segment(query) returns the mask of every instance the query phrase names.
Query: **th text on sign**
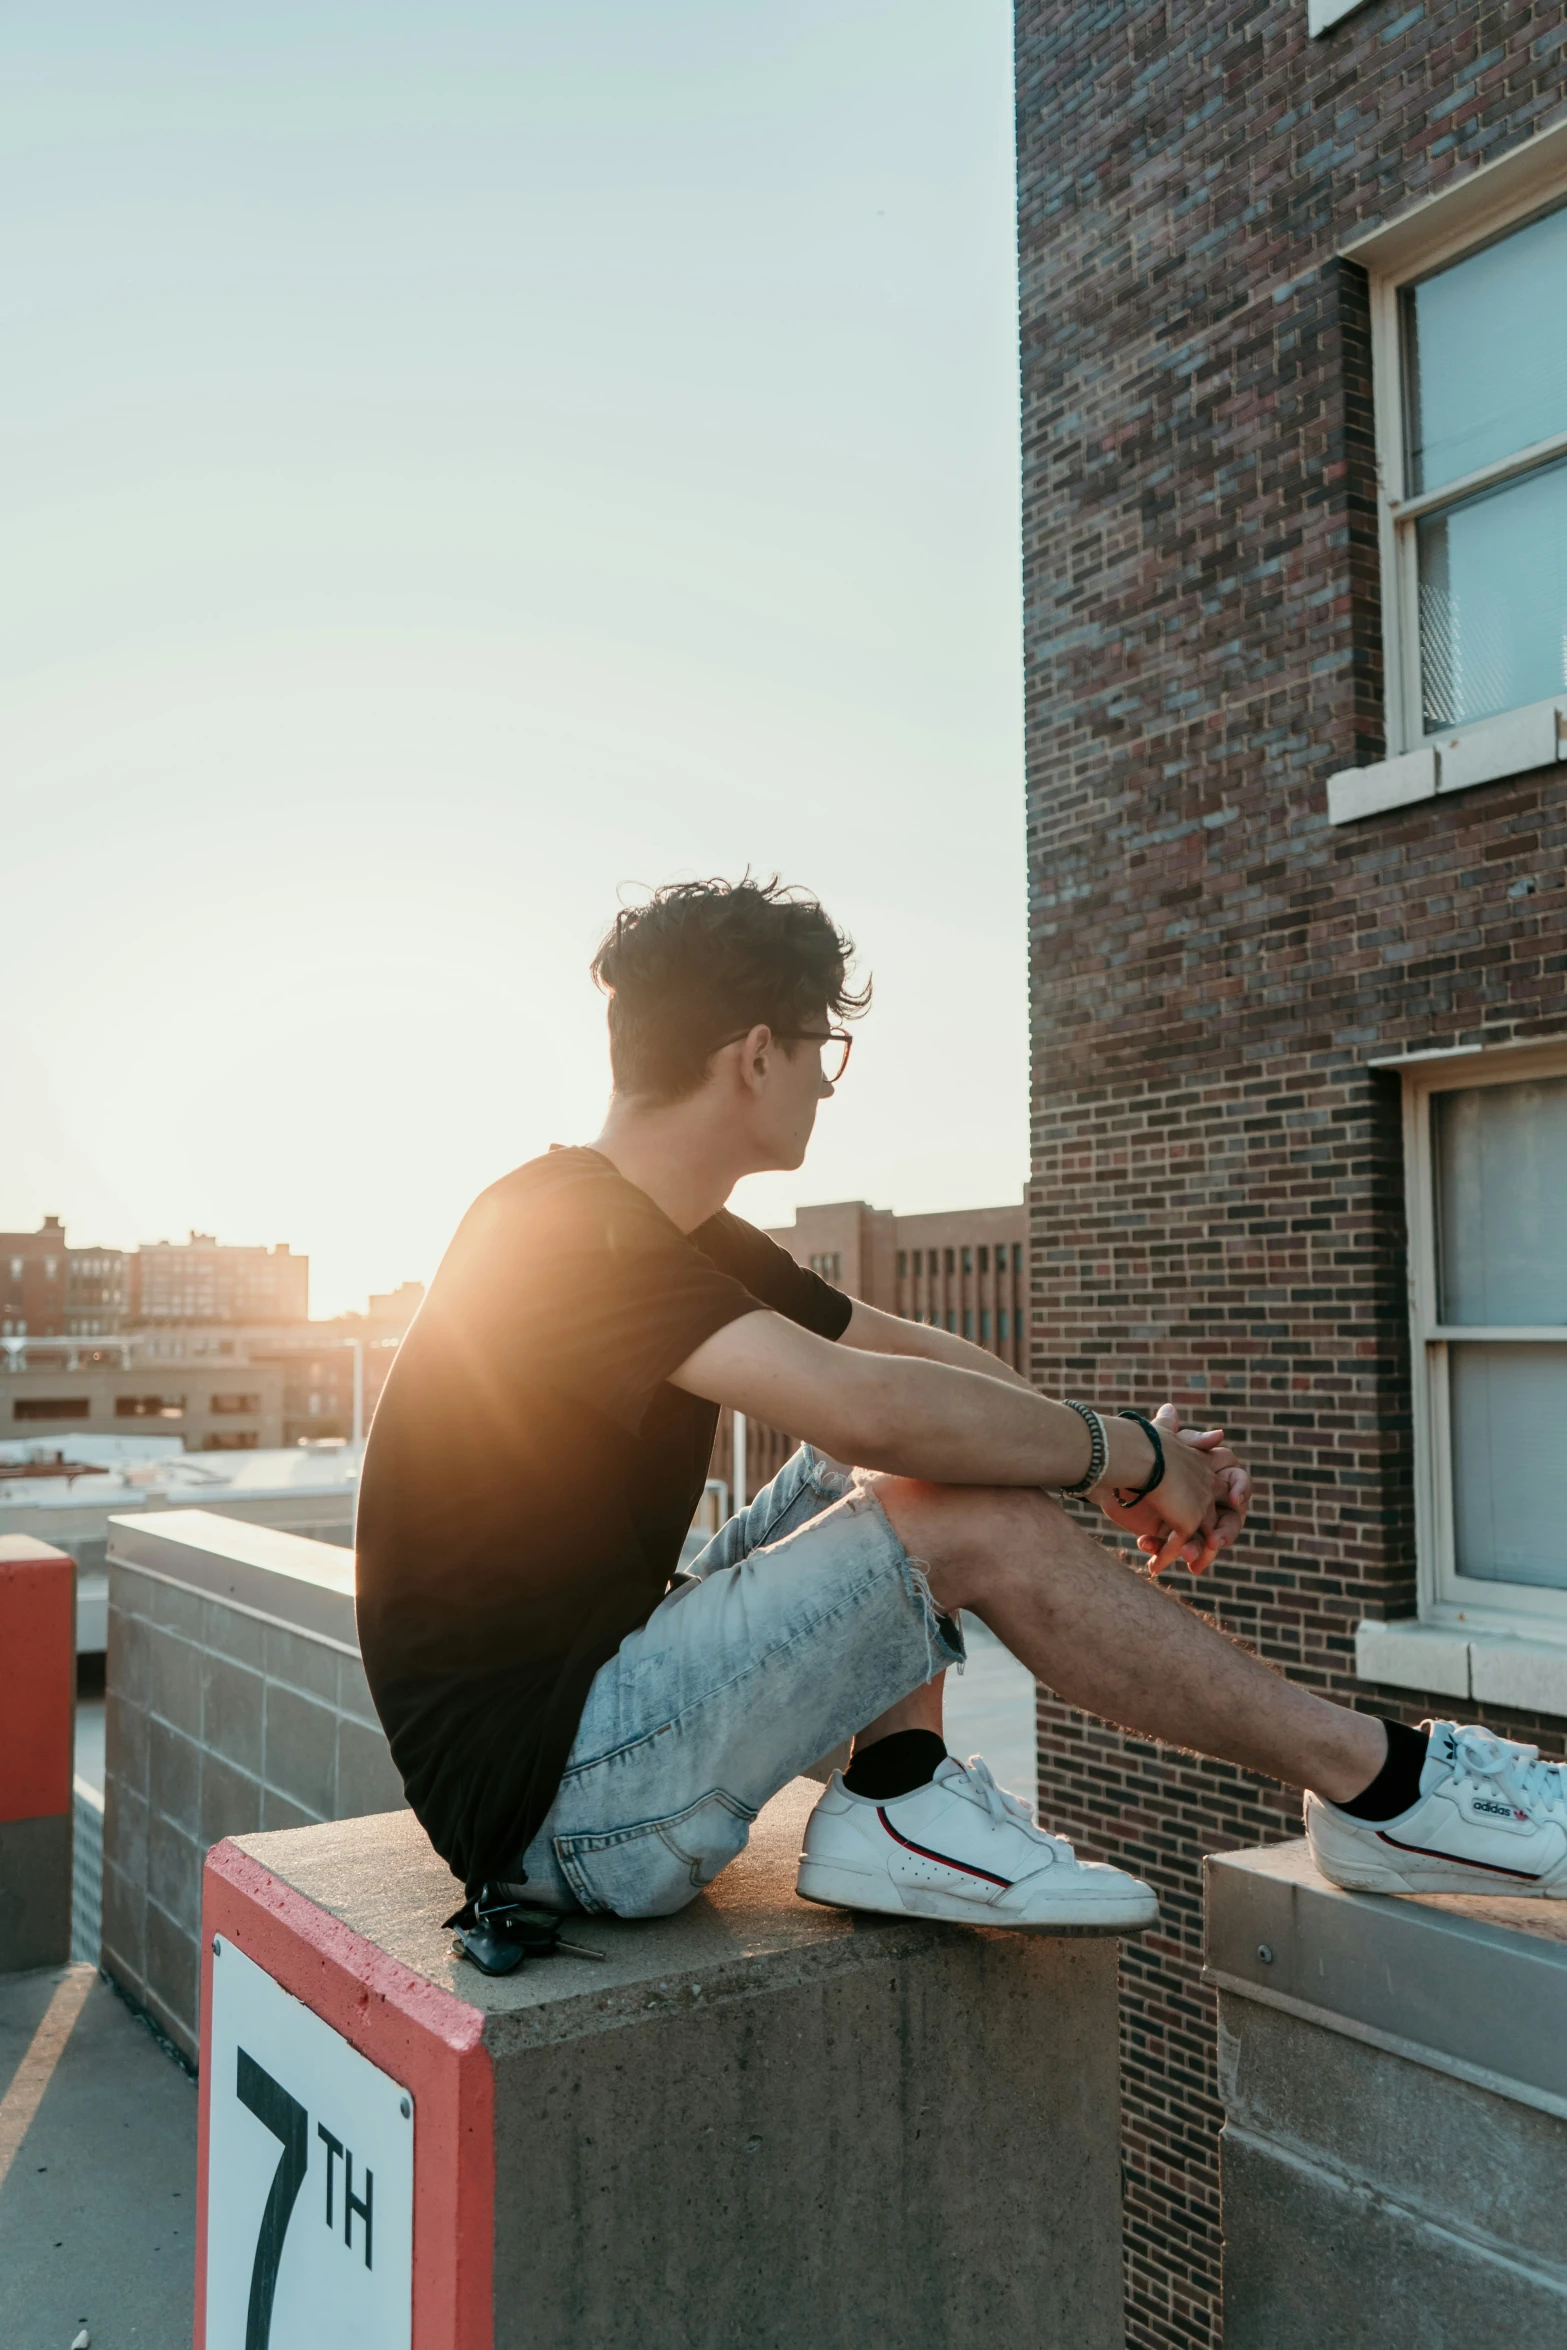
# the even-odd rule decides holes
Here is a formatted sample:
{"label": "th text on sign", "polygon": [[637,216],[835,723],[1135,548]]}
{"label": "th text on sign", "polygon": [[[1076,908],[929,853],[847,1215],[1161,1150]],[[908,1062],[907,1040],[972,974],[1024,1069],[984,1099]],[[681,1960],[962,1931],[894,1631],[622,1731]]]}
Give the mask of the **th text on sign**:
{"label": "th text on sign", "polygon": [[225,1938],[217,1940],[213,1962],[207,2205],[206,2350],[410,2350],[414,2123],[411,2095]]}

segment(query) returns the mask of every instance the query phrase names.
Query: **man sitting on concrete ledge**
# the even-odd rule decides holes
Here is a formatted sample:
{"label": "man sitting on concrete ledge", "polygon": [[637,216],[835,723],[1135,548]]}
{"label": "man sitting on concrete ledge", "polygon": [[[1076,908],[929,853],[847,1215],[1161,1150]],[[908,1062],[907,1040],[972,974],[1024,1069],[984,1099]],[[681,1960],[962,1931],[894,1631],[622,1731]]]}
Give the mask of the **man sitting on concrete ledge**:
{"label": "man sitting on concrete ledge", "polygon": [[[1123,1871],[1081,1863],[985,1770],[948,1757],[941,1736],[942,1672],[963,1656],[959,1614],[969,1608],[1066,1701],[1146,1735],[1302,1787],[1317,1862],[1339,1884],[1375,1890],[1567,1892],[1567,1792],[1562,1771],[1478,1729],[1409,1727],[1341,1708],[1284,1680],[1078,1528],[1054,1496],[1084,1492],[1154,1560],[1202,1571],[1242,1527],[1250,1482],[1218,1431],[1187,1434],[1168,1404],[1149,1420],[1040,1397],[993,1356],[935,1328],[889,1316],[830,1288],[723,1205],[741,1176],[796,1167],[849,1059],[849,945],[814,900],[750,882],[673,885],[618,917],[593,964],[608,997],[614,1097],[594,1145],[554,1150],[494,1183],[466,1215],[386,1382],[364,1460],[356,1544],[363,1661],[414,1811],[468,1889],[521,1879],[541,1906],[653,1917],[679,1909],[741,1850],[760,1805],[851,1734],[855,1752],[811,1815],[798,1883],[809,1900],[1017,1927],[1151,1924],[1154,1895]],[[809,1440],[682,1578],[676,1570],[723,1403]]]}

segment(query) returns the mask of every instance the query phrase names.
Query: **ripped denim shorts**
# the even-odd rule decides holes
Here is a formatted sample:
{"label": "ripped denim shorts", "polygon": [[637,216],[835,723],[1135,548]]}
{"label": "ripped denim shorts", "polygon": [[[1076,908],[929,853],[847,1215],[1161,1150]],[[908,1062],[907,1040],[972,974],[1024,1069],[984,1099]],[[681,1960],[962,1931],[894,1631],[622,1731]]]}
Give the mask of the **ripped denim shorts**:
{"label": "ripped denim shorts", "polygon": [[959,1623],[939,1615],[919,1566],[909,1559],[873,1494],[838,1465],[804,1445],[755,1499],[716,1534],[691,1569],[594,1677],[556,1799],[522,1861],[532,1898],[550,1906],[635,1917],[667,1915],[683,1907],[744,1848],[756,1813],[783,1786],[964,1654]]}

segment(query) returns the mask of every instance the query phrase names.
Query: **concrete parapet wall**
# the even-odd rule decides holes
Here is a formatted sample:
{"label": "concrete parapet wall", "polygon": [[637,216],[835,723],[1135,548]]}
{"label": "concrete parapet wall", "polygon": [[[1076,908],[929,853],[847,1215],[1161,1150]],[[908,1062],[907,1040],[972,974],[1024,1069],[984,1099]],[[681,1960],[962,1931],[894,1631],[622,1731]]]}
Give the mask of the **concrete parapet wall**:
{"label": "concrete parapet wall", "polygon": [[1320,1879],[1301,1844],[1209,1862],[1208,1973],[1220,1991],[1225,2350],[1386,2350],[1406,2343],[1441,2350],[1505,2341],[1511,2350],[1555,2350],[1567,2337],[1567,2048],[1559,2024],[1567,2005],[1567,1922],[1556,1904],[1517,1900],[1413,1899],[1345,1894]]}
{"label": "concrete parapet wall", "polygon": [[63,1551],[27,1535],[0,1537],[0,1973],[60,1964],[70,1946],[72,1881],[72,1792],[75,1696],[75,1564]]}
{"label": "concrete parapet wall", "polygon": [[[577,1918],[569,1932],[602,1954],[601,1964],[562,1953],[494,1981],[457,1959],[442,1922],[461,1894],[409,1815],[246,1839],[209,1857],[203,1957],[210,1983],[235,1949],[407,2092],[414,2126],[412,2350],[713,2350],[739,2343],[751,2350],[1118,2350],[1122,2335],[1115,1939],[1011,1934],[813,1908],[793,1894],[795,1863],[816,1784],[799,1780],[762,1810],[748,1850],[678,1917],[644,1922]],[[212,2342],[240,2302],[264,2178],[237,2193],[234,2176],[204,2177],[200,2268],[230,2300],[203,2313]],[[286,2240],[277,2272],[277,2329],[315,2249],[327,2157],[315,2127],[307,2033],[292,2073],[286,2001],[273,2064],[279,2087],[307,2111],[298,2246]],[[204,2146],[226,2142],[222,2102],[237,2093],[217,2061],[203,2068]],[[212,2241],[221,2214],[244,2258]]]}
{"label": "concrete parapet wall", "polygon": [[144,1515],[111,1532],[106,1708],[102,1963],[192,2062],[198,2045],[198,1933],[202,1861],[209,1846],[226,1836],[392,1810],[404,1801],[354,1645],[351,1553],[203,1512]]}

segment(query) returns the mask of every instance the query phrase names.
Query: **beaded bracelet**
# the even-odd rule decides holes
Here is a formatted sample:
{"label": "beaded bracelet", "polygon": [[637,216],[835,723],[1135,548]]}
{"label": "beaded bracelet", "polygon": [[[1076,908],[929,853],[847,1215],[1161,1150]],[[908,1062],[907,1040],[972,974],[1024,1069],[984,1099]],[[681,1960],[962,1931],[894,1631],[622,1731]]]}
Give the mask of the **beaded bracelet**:
{"label": "beaded bracelet", "polygon": [[1148,1436],[1153,1448],[1154,1460],[1152,1474],[1142,1488],[1127,1493],[1117,1489],[1116,1498],[1122,1508],[1132,1508],[1148,1497],[1163,1482],[1165,1474],[1165,1460],[1160,1434],[1155,1424],[1143,1415],[1133,1410],[1123,1409],[1116,1415],[1136,1422]]}
{"label": "beaded bracelet", "polygon": [[1101,1482],[1108,1464],[1108,1439],[1102,1418],[1097,1411],[1079,1402],[1063,1399],[1067,1407],[1079,1415],[1088,1427],[1091,1435],[1091,1450],[1089,1467],[1082,1479],[1073,1484],[1064,1485],[1059,1488],[1063,1495],[1078,1496],[1085,1494]]}

